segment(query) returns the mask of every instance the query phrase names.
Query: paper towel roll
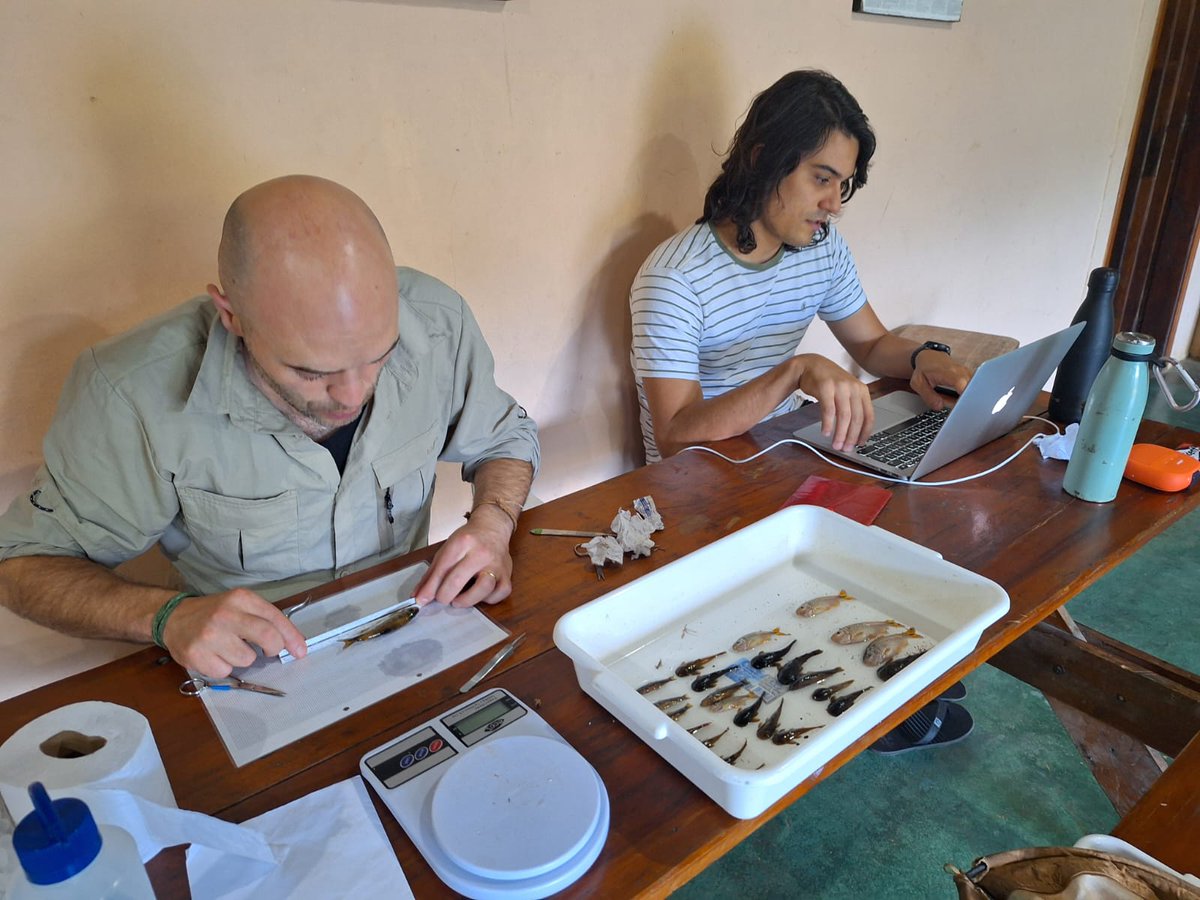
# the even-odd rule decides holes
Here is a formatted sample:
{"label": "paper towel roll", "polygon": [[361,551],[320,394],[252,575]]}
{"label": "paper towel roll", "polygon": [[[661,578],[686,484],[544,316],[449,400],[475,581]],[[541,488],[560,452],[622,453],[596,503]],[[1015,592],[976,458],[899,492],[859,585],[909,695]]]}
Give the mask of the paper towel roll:
{"label": "paper towel roll", "polygon": [[39,779],[54,797],[62,790],[82,787],[125,790],[165,807],[177,806],[162,760],[147,719],[135,710],[109,702],[89,701],[69,705],[52,711],[28,723],[0,746],[0,791],[17,821],[33,809],[26,789],[31,782]]}
{"label": "paper towel roll", "polygon": [[194,843],[256,859],[273,860],[273,855],[261,837],[248,829],[194,812],[179,810],[148,721],[137,711],[109,702],[89,701],[58,708],[28,723],[0,746],[0,793],[17,821],[33,810],[27,787],[34,781],[42,781],[52,798],[76,797],[86,802],[97,822],[122,827],[134,837],[144,862],[167,846]]}

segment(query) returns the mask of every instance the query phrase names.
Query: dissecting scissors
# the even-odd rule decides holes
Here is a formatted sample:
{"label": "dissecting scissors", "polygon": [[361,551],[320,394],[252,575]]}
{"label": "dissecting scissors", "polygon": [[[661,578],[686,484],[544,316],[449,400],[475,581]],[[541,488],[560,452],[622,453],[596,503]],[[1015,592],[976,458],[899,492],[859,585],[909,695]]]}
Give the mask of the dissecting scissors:
{"label": "dissecting scissors", "polygon": [[230,676],[223,679],[209,679],[199,676],[195,676],[186,680],[181,684],[179,689],[181,693],[187,696],[197,696],[207,689],[219,691],[238,690],[243,690],[280,697],[285,696],[285,692],[278,689],[245,681],[235,676]]}

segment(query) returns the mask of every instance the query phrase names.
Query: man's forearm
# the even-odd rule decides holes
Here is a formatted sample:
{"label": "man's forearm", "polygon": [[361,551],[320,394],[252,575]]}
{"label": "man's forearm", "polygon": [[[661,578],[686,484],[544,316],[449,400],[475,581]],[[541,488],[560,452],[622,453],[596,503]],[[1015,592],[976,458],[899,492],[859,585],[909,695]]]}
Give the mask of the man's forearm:
{"label": "man's forearm", "polygon": [[689,444],[704,441],[720,440],[742,434],[761,421],[790,396],[797,389],[802,363],[794,356],[765,373],[738,387],[710,399],[698,399],[679,410],[661,430],[659,422],[655,421],[656,440],[663,457],[673,455]]}
{"label": "man's forearm", "polygon": [[80,637],[150,642],[153,615],[173,593],[170,589],[133,583],[114,574],[103,566],[89,560],[70,557],[29,556],[13,558],[0,563],[0,603],[16,614],[50,628]]}
{"label": "man's forearm", "polygon": [[533,473],[532,465],[524,460],[510,459],[493,459],[479,465],[474,474],[474,495],[472,512],[486,506],[494,506],[503,511],[512,522],[514,528],[530,489]]}

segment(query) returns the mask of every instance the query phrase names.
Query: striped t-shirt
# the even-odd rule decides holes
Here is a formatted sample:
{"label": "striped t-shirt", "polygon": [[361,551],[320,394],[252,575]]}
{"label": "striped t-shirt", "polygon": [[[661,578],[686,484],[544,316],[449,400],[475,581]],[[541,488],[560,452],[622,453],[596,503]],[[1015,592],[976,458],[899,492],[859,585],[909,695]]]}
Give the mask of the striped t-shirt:
{"label": "striped t-shirt", "polygon": [[[825,241],[794,251],[783,250],[767,263],[752,265],[733,258],[706,222],[688,228],[657,247],[641,267],[631,289],[632,339],[631,359],[638,391],[641,425],[648,463],[660,460],[642,379],[656,377],[699,381],[705,400],[748,382],[793,356],[815,314],[825,321],[838,321],[856,312],[867,303],[850,251],[833,225]],[[798,402],[795,393],[766,418],[792,410]]]}

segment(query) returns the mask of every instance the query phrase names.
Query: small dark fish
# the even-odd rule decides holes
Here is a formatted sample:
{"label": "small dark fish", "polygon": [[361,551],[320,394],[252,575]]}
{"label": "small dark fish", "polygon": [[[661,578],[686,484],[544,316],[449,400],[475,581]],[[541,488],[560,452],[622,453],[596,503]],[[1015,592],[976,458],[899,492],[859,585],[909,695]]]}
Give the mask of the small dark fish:
{"label": "small dark fish", "polygon": [[687,729],[688,733],[694,735],[699,731],[707,727],[711,724],[711,721],[707,721],[703,723],[692,727]]}
{"label": "small dark fish", "polygon": [[710,689],[719,681],[721,677],[736,668],[738,664],[736,663],[723,669],[710,673],[702,675],[698,675],[693,681],[691,685],[692,690],[698,692],[702,692]]}
{"label": "small dark fish", "polygon": [[736,652],[743,652],[762,645],[776,636],[789,636],[777,627],[769,631],[761,631],[749,633],[739,638],[732,644],[731,649]]}
{"label": "small dark fish", "polygon": [[758,738],[765,740],[772,738],[778,728],[784,700],[781,698],[777,708],[771,716],[759,725],[756,733]]}
{"label": "small dark fish", "polygon": [[734,717],[733,721],[736,726],[743,727],[751,722],[756,721],[758,712],[764,702],[765,694],[763,694],[751,705],[739,711]]}
{"label": "small dark fish", "polygon": [[777,675],[777,679],[781,684],[788,685],[794,683],[801,673],[805,663],[813,657],[822,653],[822,650],[818,649],[797,657],[780,666]]}
{"label": "small dark fish", "polygon": [[880,679],[886,681],[892,677],[928,651],[926,650],[921,650],[903,657],[893,659],[885,663],[877,669],[877,673]]}
{"label": "small dark fish", "polygon": [[400,610],[384,618],[373,626],[349,638],[342,639],[343,649],[355,644],[367,641],[390,633],[403,627],[413,620],[419,612],[420,608],[414,605]]}
{"label": "small dark fish", "polygon": [[748,744],[748,740],[743,743],[743,747],[732,754],[723,758],[724,761],[732,765],[736,763],[737,759],[742,755]]}
{"label": "small dark fish", "polygon": [[796,616],[807,618],[815,616],[828,611],[834,608],[844,601],[853,600],[853,596],[848,594],[845,590],[840,590],[837,595],[829,595],[815,598],[800,605],[795,611]]}
{"label": "small dark fish", "polygon": [[843,671],[842,667],[836,667],[809,673],[803,673],[789,686],[789,690],[797,690],[814,684],[818,684],[824,681],[830,677]]}
{"label": "small dark fish", "polygon": [[781,660],[789,652],[796,642],[794,640],[784,648],[773,651],[763,651],[759,653],[749,662],[753,668],[762,669],[775,664]]}
{"label": "small dark fish", "polygon": [[900,654],[908,643],[914,638],[922,637],[915,628],[910,628],[901,633],[885,635],[875,639],[868,644],[864,651],[863,659],[864,663],[873,668],[877,667],[891,660]]}
{"label": "small dark fish", "polygon": [[827,712],[833,716],[839,716],[855,702],[857,698],[867,691],[871,690],[870,686],[857,691],[832,700],[827,707]]}
{"label": "small dark fish", "polygon": [[654,705],[661,710],[664,710],[679,703],[686,701],[688,699],[687,695],[680,695],[674,697],[668,698],[658,701],[656,701]]}
{"label": "small dark fish", "polygon": [[718,656],[722,655],[727,651],[721,651],[712,655],[687,662],[682,664],[675,669],[675,675],[682,677],[693,675]]}
{"label": "small dark fish", "polygon": [[675,676],[670,676],[664,679],[649,682],[636,689],[639,694],[648,694],[656,691],[668,683],[674,680]]}
{"label": "small dark fish", "polygon": [[702,740],[703,745],[710,749],[714,747],[721,737],[729,731],[728,726],[724,731],[713,737]]}
{"label": "small dark fish", "polygon": [[819,725],[817,726],[802,727],[791,729],[785,729],[774,734],[771,739],[773,743],[777,745],[792,744],[798,743],[798,739],[805,737],[810,732],[823,727]]}
{"label": "small dark fish", "polygon": [[673,720],[678,720],[688,711],[692,708],[692,704],[688,703],[678,709],[667,712],[667,715]]}
{"label": "small dark fish", "polygon": [[746,680],[743,679],[730,686],[716,690],[704,697],[701,701],[701,706],[706,707],[711,707],[732,696],[746,684]]}
{"label": "small dark fish", "polygon": [[886,634],[897,627],[902,630],[907,627],[893,619],[878,621],[864,621],[845,626],[836,630],[830,637],[833,642],[842,645],[847,645],[865,642]]}
{"label": "small dark fish", "polygon": [[823,702],[829,699],[853,683],[853,678],[835,685],[819,688],[813,692],[812,699],[816,701]]}

